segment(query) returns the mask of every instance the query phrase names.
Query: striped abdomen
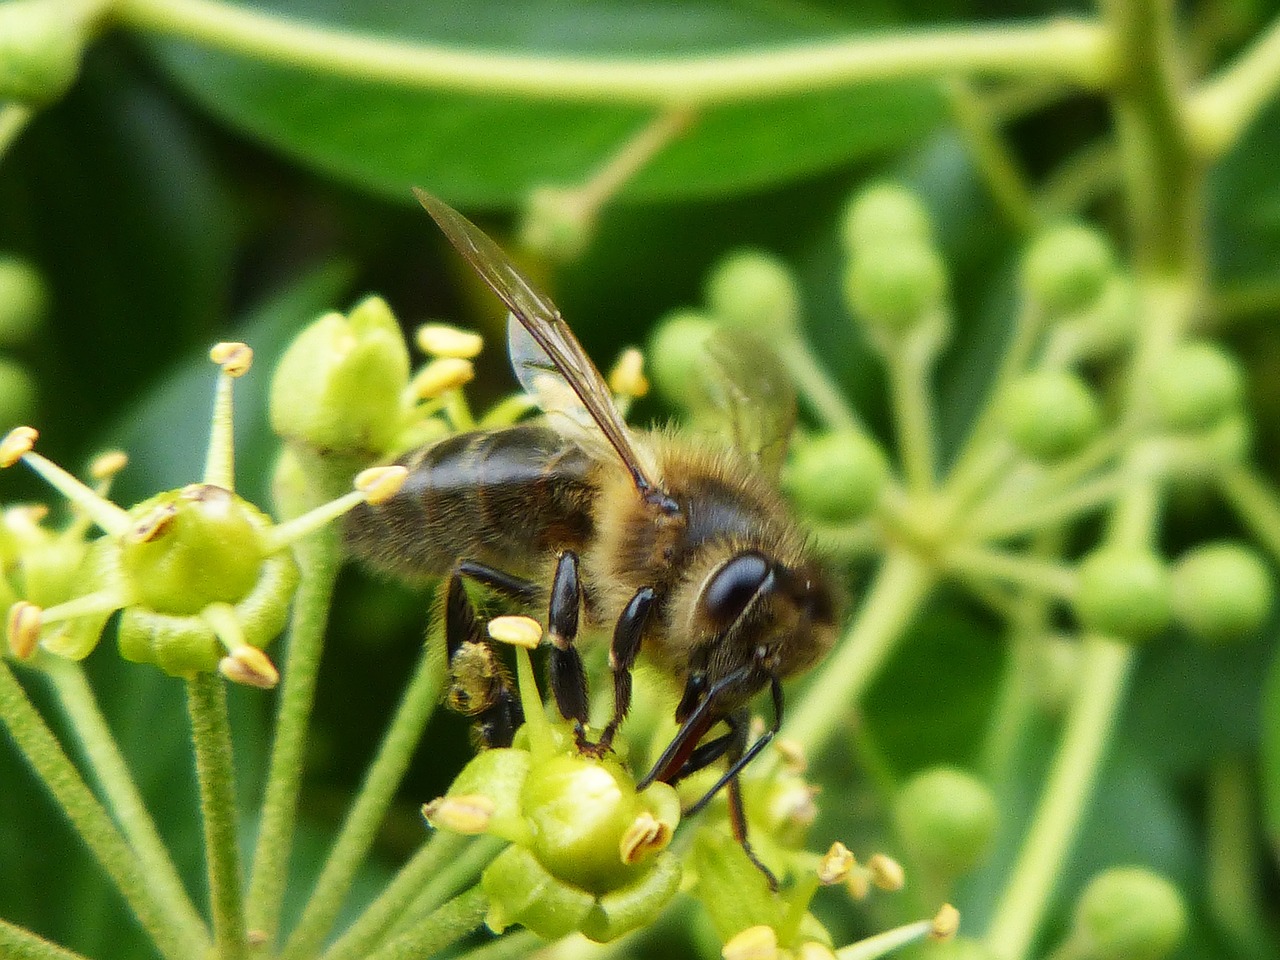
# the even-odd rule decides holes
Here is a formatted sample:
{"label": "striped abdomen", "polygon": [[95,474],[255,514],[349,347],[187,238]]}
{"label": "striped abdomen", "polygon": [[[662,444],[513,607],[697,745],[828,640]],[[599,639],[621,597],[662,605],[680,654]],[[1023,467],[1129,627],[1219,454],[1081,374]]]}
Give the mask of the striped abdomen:
{"label": "striped abdomen", "polygon": [[472,560],[516,575],[532,572],[542,560],[561,548],[582,549],[592,532],[593,462],[579,447],[545,426],[524,425],[501,430],[455,435],[400,459],[410,469],[404,485],[394,497],[379,505],[362,504],[347,515],[345,533],[351,551],[383,570],[411,579],[443,574],[460,560]]}

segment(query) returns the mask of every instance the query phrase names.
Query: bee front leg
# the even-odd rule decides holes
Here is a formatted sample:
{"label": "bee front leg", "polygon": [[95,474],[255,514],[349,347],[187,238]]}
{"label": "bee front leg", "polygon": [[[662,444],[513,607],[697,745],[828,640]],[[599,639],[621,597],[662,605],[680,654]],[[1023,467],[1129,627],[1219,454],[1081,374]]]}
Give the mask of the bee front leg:
{"label": "bee front leg", "polygon": [[575,646],[579,624],[581,593],[577,554],[566,550],[558,558],[549,600],[548,615],[548,630],[551,646],[549,665],[550,685],[559,711],[565,719],[574,721],[576,742],[580,751],[591,751],[595,747],[587,741],[585,729],[588,721],[588,693],[585,669],[580,655]]}
{"label": "bee front leg", "polygon": [[614,704],[612,716],[595,747],[602,752],[610,747],[618,728],[629,710],[632,696],[632,669],[639,651],[643,634],[655,597],[655,591],[650,587],[644,587],[637,591],[624,609],[615,626],[609,657],[609,662],[614,684]]}

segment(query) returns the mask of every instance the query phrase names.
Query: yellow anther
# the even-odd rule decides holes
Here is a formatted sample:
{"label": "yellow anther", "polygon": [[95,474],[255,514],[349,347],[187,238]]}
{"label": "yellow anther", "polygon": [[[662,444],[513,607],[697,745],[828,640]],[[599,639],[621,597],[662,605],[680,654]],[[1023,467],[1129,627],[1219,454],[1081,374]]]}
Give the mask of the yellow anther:
{"label": "yellow anther", "polygon": [[240,342],[221,342],[212,347],[209,354],[210,359],[221,367],[223,373],[234,378],[238,378],[248,371],[252,365],[253,351],[248,345]]}
{"label": "yellow anther", "polygon": [[543,631],[541,625],[531,617],[520,615],[509,615],[492,618],[488,623],[488,632],[490,637],[500,642],[528,649],[536,649],[541,642]]}
{"label": "yellow anther", "polygon": [[731,938],[722,949],[722,957],[726,960],[777,960],[780,956],[776,932],[771,926],[759,925],[745,929]]}
{"label": "yellow anther", "polygon": [[225,677],[233,682],[261,689],[272,689],[279,684],[279,672],[270,659],[260,649],[247,645],[239,647],[219,662],[219,672]]}
{"label": "yellow anther", "polygon": [[894,892],[902,889],[905,883],[905,872],[902,866],[894,859],[884,854],[876,853],[867,860],[867,868],[870,881],[879,889],[889,892]]}
{"label": "yellow anther", "polygon": [[43,616],[42,608],[26,601],[18,601],[10,607],[7,618],[7,630],[10,649],[17,658],[26,660],[34,655],[38,645]]}
{"label": "yellow anther", "polygon": [[128,538],[134,542],[141,543],[149,542],[164,534],[168,526],[172,524],[177,512],[176,506],[170,502],[156,506],[136,521],[128,531]]}
{"label": "yellow anther", "polygon": [[851,898],[858,902],[864,900],[869,896],[871,888],[868,871],[862,867],[858,867],[850,872],[844,884]]}
{"label": "yellow anther", "polygon": [[0,443],[0,469],[11,466],[32,450],[39,434],[34,428],[27,426],[20,426],[11,430]]}
{"label": "yellow anther", "polygon": [[451,325],[438,323],[430,323],[419,327],[416,332],[416,341],[419,347],[424,353],[437,357],[472,359],[480,353],[483,347],[483,339],[480,334],[460,329]]}
{"label": "yellow anther", "polygon": [[399,465],[370,468],[360,472],[354,480],[354,488],[365,496],[366,501],[373,504],[382,503],[394,496],[402,487],[408,473],[407,467]]}
{"label": "yellow anther", "polygon": [[856,860],[853,854],[843,843],[836,840],[820,861],[817,872],[820,882],[827,886],[845,880],[856,865]]}
{"label": "yellow anther", "polygon": [[645,811],[640,814],[624,833],[619,844],[620,859],[625,864],[633,864],[663,849],[669,844],[673,834],[673,830],[671,825],[652,816],[649,812]]}
{"label": "yellow anther", "polygon": [[608,376],[609,387],[616,394],[632,397],[644,397],[649,390],[650,385],[643,372],[643,355],[639,349],[632,347],[624,350]]}
{"label": "yellow anther", "polygon": [[128,457],[125,452],[118,450],[110,450],[102,453],[95,457],[89,466],[89,472],[92,479],[101,480],[113,477],[122,471],[128,463]]}
{"label": "yellow anther", "polygon": [[796,954],[797,960],[837,960],[837,956],[827,945],[814,941],[809,941],[800,946]]}
{"label": "yellow anther", "polygon": [[960,915],[958,910],[948,902],[942,906],[932,920],[929,938],[938,941],[944,941],[952,939],[958,933],[960,922]]}
{"label": "yellow anther", "polygon": [[483,795],[475,794],[440,797],[423,805],[422,814],[433,826],[466,835],[476,835],[484,833],[491,821],[495,810],[494,800]]}
{"label": "yellow anther", "polygon": [[431,399],[451,390],[459,388],[472,380],[475,375],[474,367],[470,360],[456,357],[440,357],[427,364],[414,378],[410,388],[413,395],[421,399]]}

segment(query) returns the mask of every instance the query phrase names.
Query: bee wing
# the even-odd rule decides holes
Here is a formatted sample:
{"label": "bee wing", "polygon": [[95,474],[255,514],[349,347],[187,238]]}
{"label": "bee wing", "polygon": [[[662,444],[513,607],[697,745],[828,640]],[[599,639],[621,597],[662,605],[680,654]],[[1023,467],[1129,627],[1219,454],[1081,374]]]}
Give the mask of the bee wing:
{"label": "bee wing", "polygon": [[[493,240],[456,210],[425,191],[415,188],[413,193],[456,248],[507,307],[546,359],[533,362],[529,369],[541,370],[544,375],[559,375],[583,405],[592,421],[620,457],[632,476],[638,491],[644,496],[666,500],[652,469],[641,456],[624,422],[614,406],[607,384],[587,355],[552,301],[535,288]],[[517,374],[525,384],[521,369],[526,364],[517,362]]]}
{"label": "bee wing", "polygon": [[742,331],[727,332],[719,329],[707,342],[707,382],[716,420],[723,429],[727,429],[737,449],[755,463],[768,476],[775,477],[779,474],[797,418],[797,404],[794,383],[780,358],[762,339]]}

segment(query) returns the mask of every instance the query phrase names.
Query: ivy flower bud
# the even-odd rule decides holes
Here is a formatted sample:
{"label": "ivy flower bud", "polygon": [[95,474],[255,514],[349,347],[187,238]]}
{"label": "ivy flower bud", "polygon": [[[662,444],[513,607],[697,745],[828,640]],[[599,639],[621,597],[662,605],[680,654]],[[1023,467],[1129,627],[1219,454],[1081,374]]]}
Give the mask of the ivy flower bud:
{"label": "ivy flower bud", "polygon": [[1119,639],[1139,641],[1151,638],[1166,628],[1173,617],[1170,576],[1164,561],[1151,551],[1116,547],[1102,547],[1085,557],[1079,566],[1079,577],[1074,604],[1076,615],[1085,628]]}
{"label": "ivy flower bud", "polygon": [[1095,304],[1116,268],[1114,252],[1105,237],[1095,228],[1076,224],[1066,224],[1046,229],[1037,236],[1025,252],[1022,265],[1022,282],[1028,297],[1049,316],[1054,318],[1075,313]]}
{"label": "ivy flower bud", "polygon": [[783,475],[783,487],[802,511],[819,521],[829,523],[849,523],[862,518],[876,508],[888,475],[887,457],[877,443],[861,433],[829,433],[806,439],[795,446]]}
{"label": "ivy flower bud", "polygon": [[1151,393],[1157,415],[1165,426],[1174,431],[1202,431],[1218,423],[1241,407],[1244,390],[1244,376],[1238,362],[1216,344],[1205,341],[1184,343],[1175,349],[1156,372],[1151,384]]}
{"label": "ivy flower bud", "polygon": [[24,259],[8,256],[0,256],[0,346],[8,347],[28,342],[43,322],[48,312],[49,296],[43,278],[33,265]]}
{"label": "ivy flower bud", "polygon": [[1073,941],[1081,946],[1081,954],[1103,960],[1160,960],[1170,954],[1185,937],[1188,924],[1186,907],[1177,889],[1165,879],[1147,870],[1134,867],[1122,867],[1108,870],[1094,877],[1086,887],[1077,904],[1074,921]]}
{"label": "ivy flower bud", "polygon": [[991,790],[980,780],[967,772],[952,767],[936,767],[915,775],[903,786],[894,802],[894,820],[903,842],[922,863],[949,877],[961,875],[976,866],[990,849],[998,820],[997,807]]}
{"label": "ivy flower bud", "polygon": [[710,313],[727,325],[746,329],[764,338],[793,336],[800,316],[800,297],[793,274],[781,260],[765,252],[754,250],[740,250],[725,257],[713,269],[707,280],[705,295]]}
{"label": "ivy flower bud", "polygon": [[930,217],[917,195],[905,187],[894,183],[886,182],[871,185],[855,194],[847,205],[841,221],[841,236],[846,252],[851,256],[857,256],[861,251],[879,246],[907,242],[928,244],[932,241],[933,229]]}
{"label": "ivy flower bud", "polygon": [[1010,385],[999,402],[1000,415],[1014,445],[1027,457],[1040,463],[1052,463],[1077,452],[1098,433],[1101,420],[1099,405],[1092,391],[1080,377],[1067,371],[1043,370],[1025,375]]}
{"label": "ivy flower bud", "polygon": [[669,400],[675,401],[690,409],[704,406],[708,400],[708,392],[701,372],[705,364],[707,342],[715,333],[715,323],[707,314],[690,309],[681,309],[666,315],[656,326],[650,337],[646,351],[648,370],[660,393]]}
{"label": "ivy flower bud", "polygon": [[402,398],[409,381],[409,352],[395,317],[381,297],[369,297],[345,316],[335,313],[326,314],[304,329],[294,340],[276,367],[270,391],[270,414],[273,430],[284,438],[313,448],[373,459],[391,449],[402,422]]}
{"label": "ivy flower bud", "polygon": [[83,27],[60,0],[15,0],[0,5],[0,102],[8,100],[41,104],[58,100],[70,87],[78,74],[84,41]]}
{"label": "ivy flower bud", "polygon": [[943,305],[947,293],[948,279],[945,266],[936,249],[927,242],[905,240],[892,244],[870,247],[861,251],[852,259],[845,272],[843,290],[846,303],[857,318],[877,333],[894,336],[906,333],[931,316]]}
{"label": "ivy flower bud", "polygon": [[1184,553],[1173,569],[1173,604],[1176,617],[1192,634],[1211,643],[1227,643],[1256,634],[1266,619],[1274,599],[1274,586],[1269,569],[1258,554],[1242,544],[1224,541],[1198,546]]}

